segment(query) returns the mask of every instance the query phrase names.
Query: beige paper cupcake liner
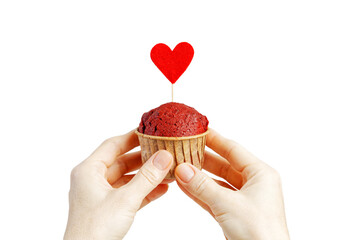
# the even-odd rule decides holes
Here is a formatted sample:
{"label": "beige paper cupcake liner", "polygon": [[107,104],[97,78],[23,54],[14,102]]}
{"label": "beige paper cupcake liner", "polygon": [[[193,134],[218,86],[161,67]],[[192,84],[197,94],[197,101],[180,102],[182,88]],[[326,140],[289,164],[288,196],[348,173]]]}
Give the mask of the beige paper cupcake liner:
{"label": "beige paper cupcake liner", "polygon": [[203,165],[204,159],[204,155],[206,140],[206,136],[209,131],[207,131],[201,134],[192,136],[184,137],[169,137],[153,136],[140,133],[138,131],[134,132],[137,134],[139,139],[141,151],[142,162],[145,163],[153,154],[159,150],[166,150],[170,152],[174,157],[174,161],[172,166],[166,178],[171,179],[175,178],[174,173],[176,166],[182,163],[189,163],[201,170]]}

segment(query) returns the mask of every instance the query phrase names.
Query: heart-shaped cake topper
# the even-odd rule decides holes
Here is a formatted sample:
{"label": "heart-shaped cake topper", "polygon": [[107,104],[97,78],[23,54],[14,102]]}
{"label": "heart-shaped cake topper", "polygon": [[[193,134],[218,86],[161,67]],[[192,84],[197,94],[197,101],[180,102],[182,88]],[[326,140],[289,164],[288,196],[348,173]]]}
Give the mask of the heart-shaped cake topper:
{"label": "heart-shaped cake topper", "polygon": [[185,71],[191,62],[194,54],[194,49],[189,43],[185,42],[180,42],[172,51],[166,44],[160,43],[155,45],[152,49],[150,54],[151,58],[154,63],[158,68],[173,85]]}

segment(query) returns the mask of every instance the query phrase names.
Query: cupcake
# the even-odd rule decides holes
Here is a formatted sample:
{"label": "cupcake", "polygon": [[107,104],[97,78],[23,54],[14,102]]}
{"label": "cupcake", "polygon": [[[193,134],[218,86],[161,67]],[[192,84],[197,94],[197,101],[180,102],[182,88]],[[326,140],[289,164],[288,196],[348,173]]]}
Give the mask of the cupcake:
{"label": "cupcake", "polygon": [[206,117],[193,108],[181,103],[170,102],[162,105],[143,114],[138,128],[136,132],[140,142],[142,162],[146,162],[156,151],[163,149],[168,151],[174,156],[174,162],[166,178],[174,178],[174,171],[177,165],[186,162],[191,164],[200,169],[202,169],[204,158],[204,154],[206,138],[208,131],[208,121]]}

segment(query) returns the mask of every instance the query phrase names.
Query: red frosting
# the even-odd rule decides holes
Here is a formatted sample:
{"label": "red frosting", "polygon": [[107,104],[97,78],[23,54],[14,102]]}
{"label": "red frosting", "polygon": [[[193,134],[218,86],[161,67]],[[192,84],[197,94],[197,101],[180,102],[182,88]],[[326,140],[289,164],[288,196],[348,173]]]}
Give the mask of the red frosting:
{"label": "red frosting", "polygon": [[181,103],[170,102],[162,105],[143,114],[138,130],[140,132],[148,135],[170,137],[178,137],[198,135],[207,131],[209,122],[205,116],[201,114],[193,108]]}

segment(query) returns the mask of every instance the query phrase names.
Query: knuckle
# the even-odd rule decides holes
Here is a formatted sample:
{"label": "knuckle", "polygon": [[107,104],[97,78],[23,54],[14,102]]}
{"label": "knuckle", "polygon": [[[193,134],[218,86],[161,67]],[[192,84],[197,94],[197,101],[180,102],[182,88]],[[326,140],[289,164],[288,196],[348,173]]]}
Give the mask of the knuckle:
{"label": "knuckle", "polygon": [[118,161],[120,172],[120,174],[121,176],[129,172],[129,168],[128,164],[124,164],[126,163],[122,161]]}
{"label": "knuckle", "polygon": [[73,181],[79,178],[82,174],[82,169],[81,165],[78,165],[72,169],[71,173],[70,177],[71,175],[71,180]]}
{"label": "knuckle", "polygon": [[155,187],[159,184],[157,184],[159,178],[157,174],[153,171],[152,171],[148,168],[144,167],[146,168],[142,168],[139,170],[139,174],[145,179],[154,187]]}
{"label": "knuckle", "polygon": [[239,144],[238,146],[238,143],[232,140],[229,140],[228,146],[229,145],[228,149],[225,153],[224,155],[225,159],[229,159],[234,153],[238,148]]}
{"label": "knuckle", "polygon": [[88,174],[89,170],[88,169],[88,164],[87,164],[84,162],[83,162],[79,164],[72,169],[70,176],[71,181],[73,181],[75,182],[85,178]]}
{"label": "knuckle", "polygon": [[111,137],[103,141],[103,145],[117,145],[117,138],[115,137]]}
{"label": "knuckle", "polygon": [[276,170],[272,168],[271,169],[271,173],[273,178],[278,181],[281,181],[281,177],[279,172]]}
{"label": "knuckle", "polygon": [[223,179],[227,179],[229,173],[230,167],[230,165],[229,164],[225,164],[221,166],[220,171],[220,177],[225,178]]}
{"label": "knuckle", "polygon": [[219,212],[214,215],[216,216],[214,216],[217,221],[217,222],[221,224],[222,223],[228,222],[230,220],[231,222],[231,218],[229,213],[225,211],[219,211]]}
{"label": "knuckle", "polygon": [[273,168],[271,167],[269,167],[267,173],[268,178],[273,181],[276,182],[281,182],[281,178],[279,172]]}
{"label": "knuckle", "polygon": [[193,190],[196,194],[200,196],[203,195],[205,190],[208,185],[208,183],[209,179],[204,176],[202,176],[197,180],[199,181],[195,181],[195,184],[193,186]]}
{"label": "knuckle", "polygon": [[103,141],[102,146],[106,146],[108,148],[112,150],[117,151],[120,153],[124,152],[124,150],[121,143],[123,140],[123,136],[114,136],[116,137],[111,137]]}

